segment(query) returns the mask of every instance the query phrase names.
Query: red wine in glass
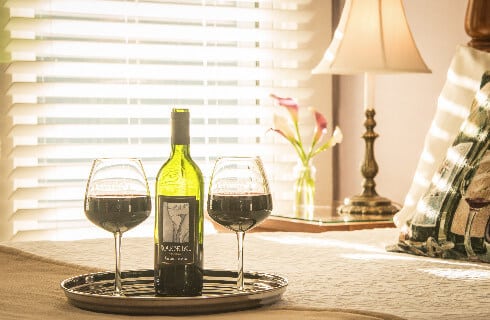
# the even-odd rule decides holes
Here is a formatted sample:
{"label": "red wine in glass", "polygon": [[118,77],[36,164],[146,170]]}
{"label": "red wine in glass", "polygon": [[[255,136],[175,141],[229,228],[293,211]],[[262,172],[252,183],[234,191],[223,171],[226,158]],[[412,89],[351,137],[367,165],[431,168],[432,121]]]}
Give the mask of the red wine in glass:
{"label": "red wine in glass", "polygon": [[151,197],[147,195],[105,195],[101,196],[88,196],[86,202],[86,215],[89,220],[96,225],[112,233],[119,232],[124,232],[133,228],[148,218],[151,212]]}
{"label": "red wine in glass", "polygon": [[239,195],[229,194],[212,194],[209,198],[209,208],[208,213],[212,219],[221,225],[235,232],[243,231],[244,232],[249,230],[259,224],[271,214],[272,208],[272,199],[271,194],[252,194]]}
{"label": "red wine in glass", "polygon": [[472,197],[466,197],[465,200],[471,208],[476,209],[480,209],[485,207],[490,204],[490,199],[488,199],[480,197],[470,198]]}

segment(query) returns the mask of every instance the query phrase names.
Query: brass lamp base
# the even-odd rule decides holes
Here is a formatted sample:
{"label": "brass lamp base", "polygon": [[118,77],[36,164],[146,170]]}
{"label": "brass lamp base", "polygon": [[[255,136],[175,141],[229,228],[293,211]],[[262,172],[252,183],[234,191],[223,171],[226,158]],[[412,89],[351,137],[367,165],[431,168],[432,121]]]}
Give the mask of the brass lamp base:
{"label": "brass lamp base", "polygon": [[377,195],[373,196],[357,195],[350,198],[346,198],[344,201],[344,204],[337,208],[339,214],[344,215],[366,216],[368,218],[373,218],[377,216],[381,216],[381,218],[385,218],[388,216],[392,216],[401,209],[392,203],[389,199]]}
{"label": "brass lamp base", "polygon": [[337,208],[339,214],[355,216],[362,216],[368,219],[374,219],[381,218],[386,219],[387,216],[393,216],[400,208],[391,203],[389,199],[379,196],[375,189],[376,184],[374,178],[378,172],[378,167],[374,155],[374,141],[379,135],[373,131],[376,124],[374,119],[375,113],[374,109],[370,108],[365,111],[366,119],[365,123],[366,131],[363,136],[366,145],[364,162],[361,167],[361,172],[364,178],[363,185],[363,192],[359,195],[354,196],[345,200],[343,205]]}

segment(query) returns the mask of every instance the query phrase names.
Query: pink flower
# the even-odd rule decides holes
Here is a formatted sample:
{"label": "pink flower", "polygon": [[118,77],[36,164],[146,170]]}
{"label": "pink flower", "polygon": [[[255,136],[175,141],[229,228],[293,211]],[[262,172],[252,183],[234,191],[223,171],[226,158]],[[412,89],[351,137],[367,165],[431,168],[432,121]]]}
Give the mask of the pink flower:
{"label": "pink flower", "polygon": [[279,105],[280,105],[286,108],[290,114],[292,119],[295,124],[298,120],[298,111],[299,107],[297,103],[294,99],[287,97],[289,98],[283,98],[273,94],[271,94],[271,98],[272,97],[278,101]]}
{"label": "pink flower", "polygon": [[273,120],[274,124],[274,128],[270,129],[280,134],[289,141],[293,144],[295,143],[295,134],[294,132],[289,125],[287,119],[279,115],[275,114]]}
{"label": "pink flower", "polygon": [[322,114],[315,109],[313,108],[309,108],[314,114],[315,115],[316,125],[314,133],[314,136],[312,144],[313,146],[319,141],[320,141],[324,134],[326,133],[327,129],[327,121],[323,114]]}
{"label": "pink flower", "polygon": [[310,158],[314,157],[316,155],[336,145],[336,144],[341,143],[343,139],[343,135],[339,127],[335,127],[334,131],[332,135],[329,140],[322,145],[320,146],[310,153]]}
{"label": "pink flower", "polygon": [[314,156],[323,151],[324,151],[342,141],[342,133],[338,127],[336,127],[331,137],[325,143],[318,145],[327,131],[327,121],[324,115],[313,108],[309,108],[309,111],[314,115],[316,123],[313,136],[312,142],[309,149],[305,149],[300,133],[298,119],[299,105],[291,98],[282,98],[272,94],[270,96],[278,101],[279,105],[285,107],[289,113],[291,121],[274,113],[274,128],[270,129],[278,133],[291,143],[303,164],[307,164]]}

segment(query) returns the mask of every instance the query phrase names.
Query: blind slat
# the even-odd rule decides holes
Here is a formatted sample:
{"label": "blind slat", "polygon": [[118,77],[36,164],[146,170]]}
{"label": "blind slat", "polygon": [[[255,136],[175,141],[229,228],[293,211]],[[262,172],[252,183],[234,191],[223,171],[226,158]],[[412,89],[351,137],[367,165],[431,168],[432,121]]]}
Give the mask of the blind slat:
{"label": "blind slat", "polygon": [[93,40],[132,41],[155,42],[162,41],[160,34],[167,34],[165,41],[180,41],[192,43],[207,41],[227,41],[234,42],[238,39],[242,42],[271,41],[273,39],[282,38],[301,43],[310,40],[313,32],[303,31],[277,30],[262,30],[255,28],[248,29],[244,28],[195,26],[174,26],[170,28],[164,25],[156,24],[105,22],[96,22],[81,20],[77,21],[48,19],[42,20],[23,18],[11,18],[5,27],[6,30],[12,33],[14,37],[32,39],[37,37],[42,38],[51,38],[62,37],[78,39],[87,38]]}
{"label": "blind slat", "polygon": [[[208,85],[210,86],[196,85],[192,86],[186,85],[169,85],[131,84],[118,84],[96,83],[92,84],[82,83],[13,83],[8,90],[7,94],[24,98],[31,99],[34,97],[58,97],[67,98],[80,97],[89,99],[91,98],[120,99],[140,99],[144,100],[173,98],[177,101],[181,99],[270,99],[269,94],[282,86],[255,86],[251,83],[245,83],[241,86],[221,85]],[[312,88],[294,87],[289,83],[283,87],[294,96],[300,98],[305,98],[310,96],[312,92]],[[17,102],[24,102],[21,99]]]}
{"label": "blind slat", "polygon": [[85,193],[85,189],[81,184],[74,185],[70,185],[65,183],[65,185],[59,186],[34,186],[30,188],[18,188],[11,196],[11,200],[28,200],[37,199],[37,201],[43,201],[48,200],[55,201],[72,200],[76,200],[80,199],[80,195],[82,195]]}
{"label": "blind slat", "polygon": [[[13,152],[13,156],[21,158],[46,158],[59,159],[67,161],[70,159],[87,159],[106,156],[121,157],[138,157],[143,158],[159,156],[161,160],[159,164],[162,165],[164,159],[168,157],[169,153],[169,149],[168,145],[160,144],[146,144],[143,146],[136,144],[121,144],[115,145],[108,143],[102,144],[93,144],[76,145],[74,144],[66,144],[63,146],[57,144],[49,145],[17,146]],[[221,154],[225,153],[229,155],[237,155],[250,154],[259,155],[266,154],[268,150],[277,148],[277,152],[283,152],[289,154],[282,159],[288,162],[294,162],[295,158],[294,154],[290,154],[292,150],[291,147],[283,142],[280,144],[274,144],[262,143],[258,146],[251,141],[248,143],[215,143],[206,145],[194,144],[191,147],[193,158]],[[77,152],[74,152],[75,147]]]}
{"label": "blind slat", "polygon": [[171,61],[198,61],[211,60],[217,63],[232,61],[238,62],[247,61],[254,61],[266,63],[272,60],[279,65],[283,62],[297,61],[301,63],[309,62],[314,52],[306,47],[298,47],[293,50],[270,46],[261,48],[247,47],[219,46],[213,43],[203,46],[191,45],[151,44],[140,43],[94,42],[67,40],[60,41],[36,39],[36,40],[20,39],[7,44],[5,50],[12,54],[17,53],[19,61],[26,60],[35,60],[36,56],[46,58],[52,57],[69,59],[70,58],[83,57],[87,60],[91,59],[108,60],[108,61],[126,59],[160,62]]}
{"label": "blind slat", "polygon": [[102,82],[111,80],[116,81],[120,79],[135,82],[164,81],[162,80],[183,81],[190,81],[194,80],[205,81],[234,81],[255,80],[259,81],[276,80],[291,78],[300,81],[305,81],[311,77],[311,73],[307,70],[302,69],[270,68],[266,67],[212,66],[173,66],[133,63],[135,64],[81,63],[58,63],[54,66],[49,62],[26,62],[22,63],[13,63],[7,70],[7,74],[18,75],[25,77],[28,75],[56,79],[61,77],[67,80],[76,78],[80,81]]}
{"label": "blind slat", "polygon": [[[28,116],[41,117],[83,118],[87,119],[94,118],[109,118],[114,117],[114,112],[124,110],[124,116],[134,118],[146,118],[161,119],[168,118],[172,107],[161,102],[150,105],[139,104],[135,105],[113,104],[95,104],[88,102],[81,104],[58,103],[54,104],[40,103],[36,104],[32,103],[19,103],[13,104],[8,112],[11,117],[17,116],[22,117]],[[194,104],[198,101],[194,101],[185,105],[189,108],[193,110],[193,116],[200,118],[215,119],[216,122],[229,119],[236,115],[235,105],[228,104],[212,105],[207,105],[205,110],[202,110],[202,104]],[[263,104],[256,104],[254,109],[249,108],[247,114],[250,117],[256,116],[262,117],[266,114],[272,114],[270,102],[263,101]]]}
{"label": "blind slat", "polygon": [[156,20],[169,19],[175,19],[175,17],[185,17],[190,20],[204,21],[223,20],[223,18],[233,21],[246,21],[277,22],[292,21],[296,23],[305,23],[311,20],[313,12],[307,10],[299,11],[284,10],[276,9],[237,7],[232,8],[228,7],[224,7],[208,6],[204,3],[192,5],[188,4],[157,3],[150,1],[140,1],[136,2],[120,1],[91,1],[91,5],[86,5],[86,0],[51,0],[49,3],[45,1],[18,0],[14,1],[7,1],[6,6],[12,9],[29,8],[34,8],[39,12],[52,12],[61,15],[69,14],[79,16],[99,17],[120,19],[129,13],[131,18],[143,20],[148,19]]}
{"label": "blind slat", "polygon": [[[115,137],[138,138],[159,138],[154,132],[161,132],[160,137],[167,136],[170,131],[169,125],[123,124],[113,124],[91,125],[87,124],[41,125],[18,125],[13,128],[11,134],[15,136],[41,137],[50,138],[75,138],[83,136],[85,138],[108,138]],[[241,124],[240,130],[236,130],[238,125],[221,125],[217,126],[199,125],[193,125],[191,131],[192,139],[203,137],[216,137],[225,136],[231,131],[236,131],[233,136],[238,138],[245,137],[255,137],[265,134],[266,130],[261,131],[262,126],[253,124]],[[212,131],[209,130],[211,126]]]}

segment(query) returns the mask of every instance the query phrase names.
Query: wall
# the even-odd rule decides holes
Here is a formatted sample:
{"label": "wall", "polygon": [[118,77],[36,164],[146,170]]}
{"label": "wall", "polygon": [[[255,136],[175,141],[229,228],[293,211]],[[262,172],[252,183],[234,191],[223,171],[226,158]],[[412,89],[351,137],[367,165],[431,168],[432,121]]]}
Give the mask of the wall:
{"label": "wall", "polygon": [[[378,193],[398,203],[403,203],[404,197],[408,190],[422,149],[425,135],[429,128],[436,106],[438,96],[443,86],[450,61],[457,45],[467,43],[469,39],[464,30],[464,18],[467,0],[404,0],[407,19],[420,52],[432,72],[431,74],[403,74],[377,76],[375,82],[376,90],[375,101],[377,125],[375,131],[380,135],[375,144],[375,154],[379,169],[376,179]],[[334,104],[336,121],[343,130],[344,140],[336,151],[336,164],[335,199],[341,199],[361,192],[362,177],[360,171],[360,165],[364,156],[364,141],[361,137],[364,132],[363,95],[363,76],[334,76]]]}

